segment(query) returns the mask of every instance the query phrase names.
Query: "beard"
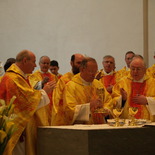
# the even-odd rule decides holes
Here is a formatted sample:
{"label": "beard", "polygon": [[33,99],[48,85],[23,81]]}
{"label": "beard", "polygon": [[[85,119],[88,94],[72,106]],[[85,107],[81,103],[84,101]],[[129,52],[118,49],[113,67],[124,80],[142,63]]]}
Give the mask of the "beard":
{"label": "beard", "polygon": [[80,71],[80,69],[74,65],[72,68],[73,73],[74,75],[79,73]]}

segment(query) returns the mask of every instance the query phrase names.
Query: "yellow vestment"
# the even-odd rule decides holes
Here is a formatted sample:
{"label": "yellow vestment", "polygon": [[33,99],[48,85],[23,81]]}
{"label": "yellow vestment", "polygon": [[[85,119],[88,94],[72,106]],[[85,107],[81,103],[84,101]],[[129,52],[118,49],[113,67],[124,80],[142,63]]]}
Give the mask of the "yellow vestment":
{"label": "yellow vestment", "polygon": [[58,80],[57,85],[53,92],[53,102],[52,117],[52,125],[65,125],[64,118],[63,103],[63,92],[66,84],[73,78],[74,74],[71,72],[69,72],[65,74]]}
{"label": "yellow vestment", "polygon": [[[150,87],[155,85],[155,80],[153,78],[149,78],[146,74],[146,76],[144,76],[144,81],[139,88],[138,90],[136,87],[137,83],[134,84],[133,79],[131,76],[131,75],[128,76],[123,78],[113,87],[113,91],[112,96],[114,105],[118,105],[121,96],[120,89],[121,88],[123,88],[127,93],[127,99],[125,103],[123,112],[121,116],[123,118],[129,118],[129,107],[132,106],[138,107],[140,114],[139,112],[138,118],[145,119],[153,120],[154,119],[152,115],[150,113],[146,105],[141,105],[133,103],[132,97],[134,97],[134,95],[143,95],[147,97],[153,97],[155,100],[155,87]],[[134,91],[136,90],[137,92]]]}
{"label": "yellow vestment", "polygon": [[[103,70],[103,69],[99,71],[98,74],[101,72],[101,76],[100,80],[105,87],[106,88],[111,85],[114,86],[120,79],[119,74],[115,71],[111,72],[111,74],[105,74]],[[110,91],[109,93],[111,93]]]}
{"label": "yellow vestment", "polygon": [[[79,105],[89,103],[91,99],[103,98],[102,99],[103,103],[103,107],[108,109],[112,109],[112,99],[110,95],[106,90],[102,83],[95,79],[94,78],[93,82],[88,85],[86,85],[83,83],[83,79],[81,78],[80,73],[76,75],[75,75],[70,82],[67,83],[65,89],[63,96],[65,116],[65,123],[68,124],[72,124],[76,105]],[[99,94],[100,91],[98,90],[102,90],[102,93],[103,94]]]}
{"label": "yellow vestment", "polygon": [[43,77],[48,77],[49,79],[49,81],[54,81],[52,80],[57,81],[58,80],[56,76],[53,74],[49,72],[45,73],[43,73],[39,70],[36,71],[32,74],[31,74],[29,78],[30,82],[30,84],[34,87],[38,82],[43,80],[45,78]]}
{"label": "yellow vestment", "polygon": [[[53,74],[49,72],[45,73],[42,73],[42,72],[38,70],[36,71],[32,74],[29,76],[30,83],[33,88],[39,81],[41,81],[46,77],[50,78],[49,79],[49,81],[56,81],[58,80],[56,76]],[[50,104],[46,106],[46,109],[49,116],[49,124],[51,124],[52,110],[53,105],[52,98],[53,90],[52,92],[48,94],[48,96],[50,100]]]}
{"label": "yellow vestment", "polygon": [[1,83],[2,76],[0,76],[0,81]]}
{"label": "yellow vestment", "polygon": [[147,74],[152,77],[155,78],[155,64],[153,65],[147,69]]}
{"label": "yellow vestment", "polygon": [[25,138],[26,136],[26,155],[35,155],[36,153],[36,136],[37,126],[49,125],[48,122],[47,118],[47,114],[44,107],[41,108],[37,110],[38,105],[40,102],[41,96],[41,92],[32,88],[23,76],[23,74],[21,70],[14,64],[12,64],[12,65],[7,71],[3,77],[0,84],[0,99],[4,99],[8,105],[10,100],[13,96],[17,97],[15,101],[14,100],[15,107],[14,111],[17,116],[14,121],[17,129],[15,133],[13,134],[6,147],[4,155],[11,155],[15,146],[19,140],[24,131],[26,133]]}
{"label": "yellow vestment", "polygon": [[124,67],[121,69],[117,71],[118,77],[120,79],[126,76],[130,75],[130,69],[125,66],[126,67]]}
{"label": "yellow vestment", "polygon": [[56,75],[59,80],[62,76],[63,75],[59,73]]}

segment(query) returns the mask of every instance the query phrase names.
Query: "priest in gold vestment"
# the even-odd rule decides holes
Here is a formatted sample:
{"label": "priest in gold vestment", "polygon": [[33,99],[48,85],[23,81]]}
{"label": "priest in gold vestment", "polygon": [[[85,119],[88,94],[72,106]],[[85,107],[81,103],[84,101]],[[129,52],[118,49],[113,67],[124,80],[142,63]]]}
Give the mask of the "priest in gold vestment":
{"label": "priest in gold vestment", "polygon": [[103,62],[102,60],[103,68],[104,69],[102,69],[97,73],[96,78],[97,79],[101,81],[107,90],[110,94],[112,93],[112,89],[113,87],[120,78],[119,79],[119,74],[118,74],[116,70],[115,72],[115,61],[114,57],[110,55],[107,55],[103,57]]}
{"label": "priest in gold vestment", "polygon": [[80,73],[74,76],[71,81],[67,83],[64,92],[63,96],[65,117],[65,121],[66,125],[76,124],[78,122],[86,124],[92,124],[93,120],[90,119],[93,118],[89,116],[92,114],[93,115],[96,109],[99,108],[105,108],[108,114],[108,110],[111,110],[112,106],[112,100],[110,95],[106,90],[102,83],[95,79],[94,79],[98,68],[97,65],[96,60],[92,58],[86,58],[82,61],[80,69]]}
{"label": "priest in gold vestment", "polygon": [[152,66],[147,69],[147,74],[152,77],[155,78],[155,64],[152,65]]}
{"label": "priest in gold vestment", "polygon": [[4,155],[36,155],[36,142],[37,130],[37,126],[49,125],[48,121],[48,117],[44,107],[48,104],[49,104],[49,99],[47,95],[48,92],[52,91],[53,87],[53,86],[49,84],[49,85],[45,86],[42,90],[36,90],[31,87],[29,81],[27,77],[27,74],[31,74],[35,67],[36,67],[36,62],[35,64],[36,59],[34,54],[30,51],[26,50],[22,50],[17,56],[16,59],[16,63],[11,66],[7,71],[3,77],[0,84],[0,99],[6,100],[4,101],[8,104],[9,104],[10,100],[13,96],[16,96],[16,100],[14,101],[15,107],[14,111],[16,115],[16,117],[14,121],[17,129],[8,142],[8,143],[5,150]]}
{"label": "priest in gold vestment", "polygon": [[126,52],[125,56],[125,60],[126,66],[125,66],[121,69],[116,72],[119,74],[119,78],[123,78],[124,76],[128,76],[130,73],[130,64],[132,60],[132,59],[135,55],[136,54],[132,51],[127,51],[129,52]]}
{"label": "priest in gold vestment", "polygon": [[135,114],[135,118],[140,119],[145,119],[154,121],[155,109],[155,89],[154,84],[155,86],[155,80],[152,78],[147,76],[146,73],[146,66],[144,61],[141,57],[137,56],[138,57],[135,56],[131,62],[130,67],[130,75],[129,75],[121,80],[114,86],[112,95],[113,99],[113,101],[116,107],[124,107],[124,109],[122,115],[123,118],[129,118],[129,107],[137,107],[138,109],[138,111],[136,115]]}
{"label": "priest in gold vestment", "polygon": [[84,57],[82,54],[77,53],[73,55],[72,54],[70,64],[72,68],[71,67],[71,71],[66,73],[59,79],[56,87],[53,92],[53,101],[52,118],[52,123],[50,124],[55,125],[65,125],[64,118],[63,101],[63,94],[65,86],[74,76],[75,75],[78,73],[79,73],[79,68],[82,61]]}
{"label": "priest in gold vestment", "polygon": [[[42,56],[39,61],[39,63],[40,69],[36,71],[32,74],[29,77],[30,83],[33,88],[34,86],[34,88],[39,90],[43,88],[43,86],[50,82],[54,84],[55,83],[56,85],[57,80],[58,80],[56,76],[57,75],[55,75],[50,72],[49,73],[50,62],[50,58],[47,56]],[[46,106],[46,109],[49,116],[49,123],[51,126],[52,110],[53,104],[52,99],[53,91],[49,93],[48,96],[50,100],[50,104]]]}

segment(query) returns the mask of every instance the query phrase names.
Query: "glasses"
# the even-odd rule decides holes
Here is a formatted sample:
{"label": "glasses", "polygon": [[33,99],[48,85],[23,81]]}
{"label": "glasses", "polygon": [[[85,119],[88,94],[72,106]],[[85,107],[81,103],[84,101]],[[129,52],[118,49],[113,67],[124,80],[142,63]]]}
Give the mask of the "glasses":
{"label": "glasses", "polygon": [[131,66],[131,71],[137,71],[138,72],[143,71],[143,68],[138,68],[140,67],[136,68],[134,67],[132,68]]}

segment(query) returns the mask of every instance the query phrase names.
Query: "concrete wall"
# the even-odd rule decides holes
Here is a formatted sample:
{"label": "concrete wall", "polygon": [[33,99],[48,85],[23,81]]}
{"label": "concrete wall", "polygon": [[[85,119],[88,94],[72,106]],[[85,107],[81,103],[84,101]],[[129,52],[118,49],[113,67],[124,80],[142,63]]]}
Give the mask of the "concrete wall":
{"label": "concrete wall", "polygon": [[[37,55],[37,61],[42,55],[47,55],[52,59],[58,60],[60,67],[60,72],[63,73],[70,71],[70,58],[73,53],[82,53],[95,58],[98,61],[99,69],[102,68],[102,60],[103,56],[109,54],[114,56],[116,60],[116,69],[120,69],[125,65],[124,58],[125,53],[129,50],[132,50],[136,53],[143,54],[143,0],[32,0],[0,0],[0,42],[1,52],[0,61],[4,61],[10,57],[15,57],[18,52],[24,49],[32,50]],[[153,20],[155,2],[151,0],[150,10],[154,9],[150,13],[150,23],[154,25]],[[153,45],[153,41],[150,40],[150,52],[154,51]],[[151,35],[149,39],[155,39],[155,35]],[[152,32],[154,26],[150,25]],[[150,60],[152,57],[150,54]],[[152,64],[152,60],[151,60],[150,64]]]}

